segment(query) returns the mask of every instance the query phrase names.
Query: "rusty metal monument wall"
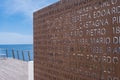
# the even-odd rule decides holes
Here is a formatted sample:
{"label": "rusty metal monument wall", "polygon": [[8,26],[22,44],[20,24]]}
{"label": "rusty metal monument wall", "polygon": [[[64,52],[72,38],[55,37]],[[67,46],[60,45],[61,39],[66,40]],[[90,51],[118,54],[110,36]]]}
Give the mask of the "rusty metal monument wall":
{"label": "rusty metal monument wall", "polygon": [[34,13],[34,56],[35,80],[120,80],[120,0],[60,0],[62,1],[57,2]]}

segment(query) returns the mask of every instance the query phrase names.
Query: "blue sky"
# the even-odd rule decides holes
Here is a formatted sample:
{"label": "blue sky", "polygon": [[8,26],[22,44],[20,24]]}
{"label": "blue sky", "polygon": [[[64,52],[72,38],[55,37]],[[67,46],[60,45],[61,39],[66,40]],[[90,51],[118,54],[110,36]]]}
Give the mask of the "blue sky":
{"label": "blue sky", "polygon": [[32,16],[34,11],[38,10],[55,2],[60,1],[58,0],[0,0],[0,44],[28,44],[33,43],[33,16]]}

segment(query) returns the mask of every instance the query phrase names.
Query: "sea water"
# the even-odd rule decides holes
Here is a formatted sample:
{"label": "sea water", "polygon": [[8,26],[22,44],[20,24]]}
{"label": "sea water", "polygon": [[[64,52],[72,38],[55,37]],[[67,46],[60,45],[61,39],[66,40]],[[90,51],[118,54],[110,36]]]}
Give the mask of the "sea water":
{"label": "sea water", "polygon": [[[7,51],[8,55],[9,58],[13,58],[13,53],[14,53],[15,59],[25,60],[25,61],[29,61],[29,58],[30,58],[30,61],[32,61],[33,60],[33,44],[12,44],[12,45],[9,44],[9,45],[0,45],[0,55],[2,55],[2,56],[5,55],[6,56],[6,51]],[[28,51],[29,51],[29,56],[28,56]],[[22,54],[24,54],[24,59]],[[18,56],[19,55],[19,56]],[[30,56],[30,57],[29,57]]]}

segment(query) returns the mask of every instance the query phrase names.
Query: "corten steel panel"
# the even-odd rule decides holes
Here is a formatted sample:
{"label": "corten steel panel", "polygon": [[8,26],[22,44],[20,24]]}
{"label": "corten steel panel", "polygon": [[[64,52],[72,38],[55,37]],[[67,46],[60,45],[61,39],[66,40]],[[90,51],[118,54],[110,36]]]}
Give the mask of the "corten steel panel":
{"label": "corten steel panel", "polygon": [[61,0],[61,1],[40,10],[34,13],[34,60],[35,66],[34,64],[35,72],[35,80],[120,80],[120,0]]}

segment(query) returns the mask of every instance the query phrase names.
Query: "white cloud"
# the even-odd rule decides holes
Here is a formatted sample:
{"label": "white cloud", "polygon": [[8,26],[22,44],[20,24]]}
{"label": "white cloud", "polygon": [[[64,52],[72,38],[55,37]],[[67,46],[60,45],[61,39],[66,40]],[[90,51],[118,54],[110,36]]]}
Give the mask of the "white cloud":
{"label": "white cloud", "polygon": [[4,32],[0,32],[0,44],[32,44],[33,43],[33,39],[32,35],[23,35],[18,33]]}
{"label": "white cloud", "polygon": [[17,13],[21,13],[29,17],[32,17],[33,12],[39,9],[44,7],[45,6],[49,5],[50,3],[46,0],[6,0],[3,6],[5,10],[5,13],[9,14],[7,15],[12,15]]}
{"label": "white cloud", "polygon": [[[3,13],[7,16],[15,15],[16,14],[20,14],[24,15],[25,19],[24,18],[22,22],[26,22],[27,25],[29,21],[31,24],[32,22],[31,23],[32,19],[33,12],[42,8],[51,4],[52,4],[51,1],[53,2],[55,1],[49,0],[5,0],[3,4],[0,5],[0,7],[4,8],[3,9]],[[0,32],[0,44],[26,44],[33,43],[33,36],[31,35],[25,35],[17,33],[5,32]],[[56,1],[58,0],[54,0]]]}

